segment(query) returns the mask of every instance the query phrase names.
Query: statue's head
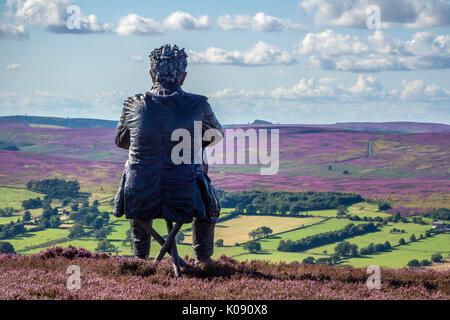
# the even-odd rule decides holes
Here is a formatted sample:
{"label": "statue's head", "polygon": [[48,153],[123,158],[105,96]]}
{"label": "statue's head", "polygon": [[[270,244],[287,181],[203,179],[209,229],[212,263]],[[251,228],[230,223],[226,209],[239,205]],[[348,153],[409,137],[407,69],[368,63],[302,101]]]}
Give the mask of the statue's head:
{"label": "statue's head", "polygon": [[182,85],[186,76],[187,56],[184,49],[180,49],[175,45],[171,46],[167,44],[152,51],[150,55],[149,54],[151,65],[150,74],[154,83],[164,83]]}

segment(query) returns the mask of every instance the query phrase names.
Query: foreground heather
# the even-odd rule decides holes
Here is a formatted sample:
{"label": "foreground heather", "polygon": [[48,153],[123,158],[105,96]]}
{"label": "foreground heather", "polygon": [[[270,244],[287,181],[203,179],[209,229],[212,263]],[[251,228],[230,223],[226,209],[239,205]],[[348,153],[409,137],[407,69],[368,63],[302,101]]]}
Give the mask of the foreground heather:
{"label": "foreground heather", "polygon": [[[203,270],[195,269],[185,273],[182,279],[174,278],[170,262],[167,258],[155,269],[151,263],[130,258],[112,257],[94,254],[82,249],[56,247],[34,255],[21,257],[13,255],[0,255],[0,299],[446,299],[450,299],[450,271],[418,270],[400,269],[402,270],[382,269],[382,289],[369,290],[366,285],[367,276],[365,269],[346,267],[316,266],[299,264],[271,263],[262,261],[240,262],[222,256],[215,265]],[[77,290],[66,289],[67,276],[66,271],[69,265],[79,265],[81,270],[81,289]]]}

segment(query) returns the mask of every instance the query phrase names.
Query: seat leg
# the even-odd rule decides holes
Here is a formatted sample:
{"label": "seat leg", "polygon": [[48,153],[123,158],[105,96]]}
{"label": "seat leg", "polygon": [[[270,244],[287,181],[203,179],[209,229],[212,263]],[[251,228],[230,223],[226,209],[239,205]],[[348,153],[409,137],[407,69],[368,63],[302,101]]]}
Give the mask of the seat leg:
{"label": "seat leg", "polygon": [[[165,241],[163,237],[156,232],[152,227],[148,228],[148,226],[144,225],[142,225],[145,230],[162,246],[163,246],[166,241]],[[181,257],[178,256],[178,258],[180,265],[186,268],[186,267],[190,267],[190,265],[184,261]],[[169,254],[172,255],[172,253],[173,252],[169,251]]]}
{"label": "seat leg", "polygon": [[174,242],[176,236],[183,224],[177,222],[170,232],[169,233],[167,238],[163,246],[161,247],[160,251],[157,256],[154,260],[155,263],[157,263],[162,260],[162,259],[166,252],[170,249]]}
{"label": "seat leg", "polygon": [[[174,239],[173,243],[170,249],[172,261],[174,269],[175,274],[177,277],[181,277],[181,275],[180,262],[176,244],[176,239]],[[173,228],[173,224],[171,221],[167,220],[166,219],[166,224],[168,232],[169,233],[171,232]]]}

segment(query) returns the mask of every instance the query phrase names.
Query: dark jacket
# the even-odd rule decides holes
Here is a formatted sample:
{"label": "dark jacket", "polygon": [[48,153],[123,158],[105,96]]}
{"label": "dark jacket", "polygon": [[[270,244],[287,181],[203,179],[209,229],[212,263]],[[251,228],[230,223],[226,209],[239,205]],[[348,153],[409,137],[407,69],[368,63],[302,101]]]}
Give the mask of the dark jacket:
{"label": "dark jacket", "polygon": [[[151,91],[144,94],[139,94],[125,100],[121,117],[115,135],[115,142],[118,147],[129,150],[129,155],[115,199],[114,216],[120,216],[125,214],[128,219],[145,219],[164,218],[175,222],[190,223],[194,216],[202,220],[207,219],[198,181],[205,174],[203,164],[194,163],[192,155],[190,163],[174,164],[171,158],[172,148],[180,142],[171,140],[172,132],[176,129],[187,129],[192,137],[191,145],[194,138],[194,121],[202,121],[202,137],[205,130],[210,129],[218,129],[223,137],[223,130],[216,118],[206,97],[185,92],[179,87],[175,88],[154,86]],[[203,147],[208,146],[203,142]]]}

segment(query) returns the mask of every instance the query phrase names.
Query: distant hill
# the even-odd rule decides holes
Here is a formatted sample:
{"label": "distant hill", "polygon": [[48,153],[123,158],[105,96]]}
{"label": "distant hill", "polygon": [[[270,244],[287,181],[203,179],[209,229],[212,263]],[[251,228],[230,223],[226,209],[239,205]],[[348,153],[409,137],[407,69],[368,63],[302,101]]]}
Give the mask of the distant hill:
{"label": "distant hill", "polygon": [[[225,128],[239,127],[243,127],[255,125],[268,125],[283,128],[301,127],[328,128],[332,128],[356,131],[365,132],[398,133],[408,134],[417,133],[450,132],[450,125],[435,123],[407,122],[348,122],[332,124],[275,124],[265,120],[257,119],[249,125],[236,124],[230,125],[224,125]],[[72,128],[102,128],[115,129],[117,125],[117,121],[86,118],[67,118],[53,117],[31,116],[16,115],[14,116],[1,116],[0,121],[4,120],[10,122],[17,122],[31,124],[57,126]]]}
{"label": "distant hill", "polygon": [[450,125],[435,123],[407,122],[348,122],[344,123],[340,123],[325,125],[316,125],[322,127],[330,127],[342,129],[359,131],[370,132],[400,133],[421,133],[444,132],[450,132]]}
{"label": "distant hill", "polygon": [[4,116],[0,117],[0,120],[4,120],[14,122],[20,122],[30,124],[40,124],[47,125],[60,126],[70,128],[116,128],[118,121],[96,119],[84,118],[65,118],[53,117],[31,116],[15,115],[17,116]]}
{"label": "distant hill", "polygon": [[257,119],[253,121],[252,125],[266,125],[271,124],[273,123],[268,121],[262,120]]}

